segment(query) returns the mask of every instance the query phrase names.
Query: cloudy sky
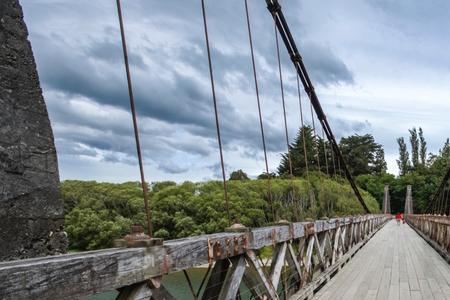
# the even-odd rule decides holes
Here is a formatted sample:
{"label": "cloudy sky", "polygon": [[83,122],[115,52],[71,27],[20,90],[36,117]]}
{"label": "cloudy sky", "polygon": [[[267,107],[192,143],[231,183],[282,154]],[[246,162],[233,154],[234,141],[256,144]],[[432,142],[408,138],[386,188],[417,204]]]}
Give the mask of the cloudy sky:
{"label": "cloudy sky", "polygon": [[[352,134],[372,133],[385,148],[389,172],[396,174],[397,136],[406,136],[408,127],[419,126],[423,128],[431,151],[436,152],[448,135],[448,112],[450,108],[450,17],[450,2],[445,0],[370,0],[366,1],[348,0],[283,0],[283,8],[331,125],[338,138]],[[120,39],[117,12],[114,0],[21,0],[55,137],[62,179],[91,179],[117,182],[139,178]],[[147,180],[204,180],[219,176],[219,159],[201,13],[200,0],[123,0],[123,10],[144,155]],[[243,0],[206,0],[225,159],[228,171],[241,168],[251,175],[261,174],[264,167]],[[253,30],[257,69],[271,169],[275,170],[282,152],[286,150],[283,129],[282,108],[277,70],[273,22],[263,0],[249,0],[251,23]],[[299,111],[293,68],[283,46],[282,55],[290,137],[294,136],[300,124]]]}

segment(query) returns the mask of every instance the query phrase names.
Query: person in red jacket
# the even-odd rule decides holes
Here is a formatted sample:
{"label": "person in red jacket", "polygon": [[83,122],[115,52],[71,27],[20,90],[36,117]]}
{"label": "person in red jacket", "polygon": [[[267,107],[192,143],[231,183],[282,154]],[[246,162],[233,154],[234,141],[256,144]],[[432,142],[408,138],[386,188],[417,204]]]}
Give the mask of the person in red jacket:
{"label": "person in red jacket", "polygon": [[395,218],[397,222],[397,223],[399,226],[402,220],[402,215],[401,213],[397,213],[395,216]]}

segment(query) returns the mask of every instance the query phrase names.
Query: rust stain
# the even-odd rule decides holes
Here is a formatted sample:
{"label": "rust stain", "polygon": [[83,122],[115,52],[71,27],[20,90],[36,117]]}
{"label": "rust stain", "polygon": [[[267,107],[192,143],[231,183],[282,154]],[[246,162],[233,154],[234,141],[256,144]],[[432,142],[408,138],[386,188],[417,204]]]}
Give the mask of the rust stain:
{"label": "rust stain", "polygon": [[242,248],[245,252],[248,248],[247,237],[248,236],[244,235],[241,238],[242,244]]}
{"label": "rust stain", "polygon": [[214,258],[221,258],[223,251],[220,241],[216,241],[214,244],[213,249],[214,254]]}
{"label": "rust stain", "polygon": [[304,229],[305,237],[312,235],[315,233],[314,227],[314,223],[310,222],[312,223],[308,223],[304,225]]}
{"label": "rust stain", "polygon": [[238,237],[234,237],[233,242],[233,254],[234,256],[238,255],[239,251],[239,239]]}
{"label": "rust stain", "polygon": [[161,267],[161,269],[164,274],[168,274],[170,269],[170,259],[169,255],[164,255],[163,261]]}
{"label": "rust stain", "polygon": [[277,233],[276,229],[272,229],[271,234],[271,238],[273,246],[275,246],[277,242]]}
{"label": "rust stain", "polygon": [[208,242],[207,240],[208,246],[208,260],[209,264],[212,264],[214,260],[214,255],[213,248],[211,244],[211,241],[208,237]]}
{"label": "rust stain", "polygon": [[231,256],[230,253],[230,241],[231,241],[228,237],[226,240],[226,257],[230,257]]}

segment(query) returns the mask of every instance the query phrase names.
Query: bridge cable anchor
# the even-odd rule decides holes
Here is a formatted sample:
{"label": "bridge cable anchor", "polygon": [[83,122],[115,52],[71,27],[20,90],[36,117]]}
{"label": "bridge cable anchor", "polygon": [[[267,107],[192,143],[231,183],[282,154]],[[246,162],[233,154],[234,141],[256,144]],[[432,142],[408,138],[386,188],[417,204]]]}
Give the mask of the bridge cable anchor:
{"label": "bridge cable anchor", "polygon": [[126,248],[134,248],[145,247],[162,246],[163,244],[163,239],[159,238],[153,238],[146,234],[145,234],[143,226],[139,225],[133,225],[131,228],[131,233],[126,235],[121,239],[116,239],[113,243],[115,247]]}

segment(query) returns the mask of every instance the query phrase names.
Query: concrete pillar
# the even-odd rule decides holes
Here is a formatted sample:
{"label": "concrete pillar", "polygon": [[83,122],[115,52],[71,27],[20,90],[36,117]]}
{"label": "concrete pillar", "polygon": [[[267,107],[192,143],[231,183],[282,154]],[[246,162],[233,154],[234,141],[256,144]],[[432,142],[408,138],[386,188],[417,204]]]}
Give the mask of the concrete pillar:
{"label": "concrete pillar", "polygon": [[41,89],[31,46],[27,39],[28,33],[23,17],[22,8],[17,0],[0,0],[0,7],[0,260],[7,260],[40,256],[64,252],[67,246],[67,239],[63,230],[63,204],[59,195],[59,175],[53,135]]}

